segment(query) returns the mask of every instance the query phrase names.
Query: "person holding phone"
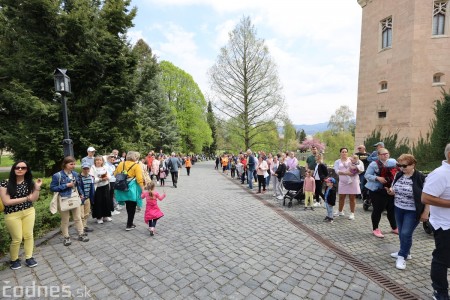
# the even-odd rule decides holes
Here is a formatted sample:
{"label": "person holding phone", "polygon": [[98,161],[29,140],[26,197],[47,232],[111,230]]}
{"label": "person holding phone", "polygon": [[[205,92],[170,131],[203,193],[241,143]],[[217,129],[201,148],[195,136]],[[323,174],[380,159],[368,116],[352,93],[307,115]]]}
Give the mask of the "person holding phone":
{"label": "person holding phone", "polygon": [[5,224],[12,240],[10,246],[10,268],[14,270],[21,268],[21,262],[19,256],[19,250],[23,239],[24,241],[25,262],[28,267],[34,267],[38,265],[33,257],[34,239],[33,233],[35,220],[35,210],[33,206],[33,202],[38,200],[42,182],[40,178],[34,182],[30,167],[27,162],[20,160],[13,165],[10,171],[9,180],[5,180],[0,183],[0,197],[5,207],[4,211],[5,215]]}

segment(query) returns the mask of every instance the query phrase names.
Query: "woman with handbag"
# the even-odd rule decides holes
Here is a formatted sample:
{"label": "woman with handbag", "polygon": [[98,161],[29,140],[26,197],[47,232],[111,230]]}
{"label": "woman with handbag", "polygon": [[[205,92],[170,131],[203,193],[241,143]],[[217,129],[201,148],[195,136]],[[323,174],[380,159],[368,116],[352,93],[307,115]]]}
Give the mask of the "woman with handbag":
{"label": "woman with handbag", "polygon": [[135,228],[137,226],[133,223],[137,205],[142,208],[142,200],[140,196],[142,191],[144,188],[144,180],[143,171],[141,167],[138,163],[140,156],[139,152],[133,151],[129,151],[126,156],[126,160],[120,163],[116,169],[114,174],[117,179],[117,175],[122,172],[127,175],[128,189],[124,190],[115,189],[115,198],[121,206],[125,202],[128,217],[125,231],[129,231]]}
{"label": "woman with handbag", "polygon": [[25,262],[28,267],[35,267],[37,264],[33,257],[34,239],[33,232],[35,220],[35,210],[32,203],[39,199],[39,192],[41,188],[42,180],[38,179],[34,183],[31,171],[28,165],[25,161],[18,161],[12,166],[8,181],[2,181],[0,185],[0,201],[4,204],[5,224],[11,236],[12,241],[10,245],[10,258],[11,256],[10,268],[14,270],[21,268],[21,263],[19,257],[19,251],[22,240],[24,240]]}
{"label": "woman with handbag", "polygon": [[[63,245],[67,246],[71,245],[71,242],[68,230],[69,224],[70,213],[72,213],[72,217],[74,221],[75,227],[78,232],[78,240],[84,242],[90,241],[85,233],[81,219],[80,210],[81,201],[80,197],[82,193],[81,189],[76,180],[78,176],[78,173],[74,171],[76,159],[71,156],[68,156],[63,159],[62,166],[62,170],[54,174],[53,173],[50,189],[52,192],[59,193],[58,197],[58,207],[61,217],[61,231],[64,238]],[[68,207],[68,203],[72,205],[74,208]]]}

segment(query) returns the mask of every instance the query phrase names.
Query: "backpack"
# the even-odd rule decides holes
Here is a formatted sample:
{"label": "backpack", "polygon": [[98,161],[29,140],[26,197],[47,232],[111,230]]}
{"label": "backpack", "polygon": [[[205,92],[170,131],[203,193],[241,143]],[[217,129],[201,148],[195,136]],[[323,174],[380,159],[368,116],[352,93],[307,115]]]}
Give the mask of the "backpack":
{"label": "backpack", "polygon": [[116,190],[127,192],[129,190],[128,187],[128,182],[127,180],[128,176],[127,174],[130,169],[136,165],[136,163],[135,163],[126,171],[124,170],[125,166],[125,161],[123,165],[123,170],[122,172],[115,175],[116,181],[114,187],[115,191]]}
{"label": "backpack", "polygon": [[379,171],[379,176],[384,178],[386,181],[387,182],[383,184],[383,187],[391,187],[395,177],[395,175],[399,170],[399,168],[395,166],[396,167],[387,167],[379,160],[376,161]]}

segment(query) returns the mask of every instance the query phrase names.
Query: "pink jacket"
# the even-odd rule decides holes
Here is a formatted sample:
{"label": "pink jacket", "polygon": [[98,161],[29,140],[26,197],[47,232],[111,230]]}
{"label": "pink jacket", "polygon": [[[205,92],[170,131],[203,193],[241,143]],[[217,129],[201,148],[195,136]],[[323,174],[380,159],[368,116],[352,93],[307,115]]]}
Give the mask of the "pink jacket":
{"label": "pink jacket", "polygon": [[157,201],[158,200],[162,200],[166,197],[165,193],[164,195],[160,195],[158,192],[154,191],[153,193],[153,197],[151,199],[149,192],[147,191],[143,191],[141,195],[141,198],[146,200],[146,208],[145,213],[144,220],[148,225],[148,221],[154,219],[158,219],[165,215],[163,213],[158,206]]}

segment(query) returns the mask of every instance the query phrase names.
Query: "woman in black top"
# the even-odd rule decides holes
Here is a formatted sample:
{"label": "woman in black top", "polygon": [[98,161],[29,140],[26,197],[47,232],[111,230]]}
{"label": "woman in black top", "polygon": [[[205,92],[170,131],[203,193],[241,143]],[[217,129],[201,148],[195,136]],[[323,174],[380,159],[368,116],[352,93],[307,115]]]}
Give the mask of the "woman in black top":
{"label": "woman in black top", "polygon": [[18,161],[12,166],[8,180],[0,182],[0,197],[5,207],[4,211],[5,215],[5,224],[10,234],[12,240],[10,246],[10,258],[11,256],[10,268],[14,270],[21,268],[21,262],[19,258],[19,250],[23,238],[26,263],[27,267],[35,267],[37,264],[33,257],[34,239],[33,232],[35,220],[35,210],[32,203],[39,199],[39,192],[41,188],[42,180],[38,179],[34,183],[31,171],[28,164],[24,161]]}
{"label": "woman in black top", "polygon": [[315,181],[315,196],[316,202],[313,206],[320,206],[320,200],[319,196],[323,198],[324,200],[323,187],[323,183],[326,177],[328,177],[328,172],[327,167],[323,162],[323,157],[320,153],[315,156],[316,161],[316,165],[312,176],[314,177]]}
{"label": "woman in black top", "polygon": [[277,169],[274,175],[278,179],[279,183],[277,186],[277,190],[275,191],[278,200],[282,200],[283,198],[283,189],[282,180],[286,172],[287,168],[285,162],[285,156],[283,153],[279,158],[279,164]]}

